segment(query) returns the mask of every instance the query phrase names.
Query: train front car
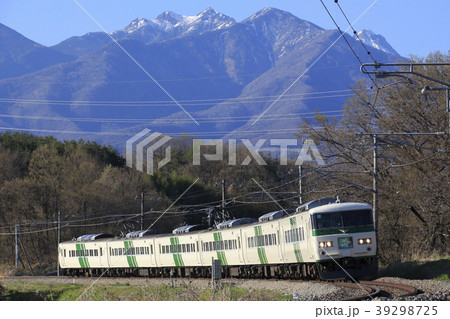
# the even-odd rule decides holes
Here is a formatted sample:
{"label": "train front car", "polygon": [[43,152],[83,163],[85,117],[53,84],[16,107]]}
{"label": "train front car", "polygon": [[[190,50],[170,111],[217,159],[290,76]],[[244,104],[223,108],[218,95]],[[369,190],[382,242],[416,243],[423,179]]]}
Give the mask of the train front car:
{"label": "train front car", "polygon": [[312,245],[315,245],[314,249],[316,262],[321,273],[322,279],[351,278],[355,279],[369,277],[376,275],[377,270],[376,245],[376,239],[372,214],[372,209],[370,205],[361,203],[333,203],[313,208],[309,210],[312,228]]}

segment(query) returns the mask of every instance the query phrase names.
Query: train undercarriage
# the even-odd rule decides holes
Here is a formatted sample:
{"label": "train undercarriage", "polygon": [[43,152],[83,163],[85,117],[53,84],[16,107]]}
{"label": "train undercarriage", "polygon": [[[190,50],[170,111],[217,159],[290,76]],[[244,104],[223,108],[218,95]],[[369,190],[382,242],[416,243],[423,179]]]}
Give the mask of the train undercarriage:
{"label": "train undercarriage", "polygon": [[[265,265],[226,266],[222,266],[222,278],[279,279],[304,280],[318,280],[355,279],[370,278],[376,276],[377,270],[377,261],[375,257],[361,259],[347,258],[337,260],[338,264],[334,261],[329,261],[313,263],[305,263]],[[96,276],[115,277],[136,277],[159,278],[211,278],[211,267],[156,267],[152,268],[115,268],[63,269],[63,274],[69,276],[98,277]]]}

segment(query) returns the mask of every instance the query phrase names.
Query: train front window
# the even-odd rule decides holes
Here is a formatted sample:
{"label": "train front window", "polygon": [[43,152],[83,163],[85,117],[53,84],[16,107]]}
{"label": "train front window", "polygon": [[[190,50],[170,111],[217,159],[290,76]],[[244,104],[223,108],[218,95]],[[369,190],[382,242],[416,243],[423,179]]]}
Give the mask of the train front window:
{"label": "train front window", "polygon": [[328,213],[314,214],[313,217],[314,222],[315,220],[314,227],[316,229],[321,229],[338,227],[342,227],[342,216],[340,212],[338,213]]}
{"label": "train front window", "polygon": [[357,211],[352,211],[342,212],[344,227],[366,226],[373,225],[372,216],[372,211],[370,210],[359,210]]}
{"label": "train front window", "polygon": [[313,228],[316,229],[339,228],[344,227],[349,227],[366,226],[373,225],[372,216],[371,210],[355,210],[353,211],[348,211],[328,213],[321,213],[313,214],[312,217]]}

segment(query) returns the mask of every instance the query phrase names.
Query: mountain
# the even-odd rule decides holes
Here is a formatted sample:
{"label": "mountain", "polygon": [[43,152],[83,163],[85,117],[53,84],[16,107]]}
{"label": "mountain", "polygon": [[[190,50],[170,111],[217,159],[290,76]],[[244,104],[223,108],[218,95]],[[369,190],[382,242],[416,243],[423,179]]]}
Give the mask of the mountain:
{"label": "mountain", "polygon": [[[68,48],[79,56],[76,60],[55,64],[36,72],[0,81],[0,96],[7,100],[0,104],[2,127],[14,127],[48,131],[61,138],[82,137],[113,145],[122,151],[126,140],[144,128],[166,133],[172,136],[186,133],[206,138],[291,138],[296,133],[301,115],[317,110],[338,114],[347,98],[352,95],[348,87],[364,76],[359,70],[360,65],[343,39],[337,30],[326,30],[281,10],[267,7],[239,23],[209,8],[196,16],[189,17],[166,11],[153,20],[137,19],[124,29],[111,33],[119,43],[141,66],[136,65],[106,34],[91,33],[79,38],[71,38],[59,44],[57,49]],[[392,62],[400,59],[398,55],[373,48],[371,54],[377,61]],[[356,40],[349,37],[348,42],[363,60],[366,53]],[[198,121],[199,126],[182,110],[180,106]],[[177,101],[179,106],[169,97],[167,92]],[[101,132],[92,135],[85,132]]]}
{"label": "mountain", "polygon": [[[168,40],[178,37],[192,35],[197,35],[205,32],[227,28],[235,24],[235,20],[221,13],[217,13],[214,9],[209,8],[194,16],[185,16],[169,11],[164,12],[155,19],[151,20],[143,18],[138,18],[134,20],[122,30],[113,32],[110,35],[116,40],[132,39],[141,41],[145,43],[150,43]],[[74,53],[80,56],[86,54],[91,53],[105,45],[112,42],[111,38],[106,34],[102,32],[96,32],[77,37],[72,37],[52,47],[64,53]]]}
{"label": "mountain", "polygon": [[17,76],[39,70],[55,64],[71,61],[75,59],[75,57],[70,55],[64,54],[54,49],[48,48],[28,39],[14,30],[0,23],[0,79]]}
{"label": "mountain", "polygon": [[369,30],[362,30],[356,33],[358,34],[353,36],[355,39],[362,42],[366,45],[368,45],[386,53],[397,55],[399,55],[386,40],[382,35],[378,34],[375,33]]}

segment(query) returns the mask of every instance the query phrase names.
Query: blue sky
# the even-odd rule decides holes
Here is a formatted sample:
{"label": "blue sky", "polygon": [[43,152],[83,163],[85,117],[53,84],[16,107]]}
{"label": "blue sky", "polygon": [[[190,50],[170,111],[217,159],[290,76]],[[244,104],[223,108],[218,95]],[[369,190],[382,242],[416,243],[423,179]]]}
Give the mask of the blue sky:
{"label": "blue sky", "polygon": [[[450,27],[449,17],[450,5],[448,0],[435,0],[431,1],[413,0],[339,0],[340,4],[350,21],[355,21],[370,5],[376,1],[374,5],[354,26],[356,30],[369,29],[384,36],[397,51],[404,56],[411,54],[426,56],[429,52],[439,50],[445,54],[450,48],[450,38],[448,34]],[[195,15],[209,7],[241,21],[264,7],[273,7],[290,12],[298,17],[312,22],[328,30],[335,27],[319,0],[220,0],[166,0],[162,1],[146,0],[76,0],[83,6],[110,32],[124,28],[129,22],[138,17],[151,19],[165,11],[172,11],[185,15]],[[56,44],[68,37],[101,30],[72,0],[0,0],[0,22],[14,29],[32,40],[48,46]],[[347,29],[347,23],[333,0],[323,0],[342,29]]]}

